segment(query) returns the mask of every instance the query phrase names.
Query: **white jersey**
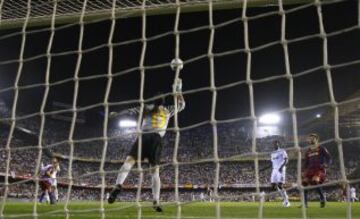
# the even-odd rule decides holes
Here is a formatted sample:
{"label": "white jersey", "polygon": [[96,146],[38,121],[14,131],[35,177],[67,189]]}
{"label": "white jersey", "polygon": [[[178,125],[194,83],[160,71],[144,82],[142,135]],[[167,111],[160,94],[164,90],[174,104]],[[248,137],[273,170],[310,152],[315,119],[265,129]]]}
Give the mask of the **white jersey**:
{"label": "white jersey", "polygon": [[[160,105],[159,110],[152,112],[155,106],[151,104],[152,105],[145,105],[143,115],[144,115],[142,123],[142,130],[146,132],[147,131],[157,131],[162,138],[165,135],[168,124],[171,117],[174,116],[175,112],[175,106],[161,106]],[[185,107],[185,102],[183,101],[178,101],[178,112],[182,111]],[[139,113],[139,108],[132,108],[134,109],[129,109],[129,111],[135,113]]]}
{"label": "white jersey", "polygon": [[52,165],[50,164],[45,166],[42,165],[40,172],[40,176],[42,181],[46,182],[52,185],[53,183],[53,179],[46,173],[50,172],[51,174],[54,169]]}
{"label": "white jersey", "polygon": [[54,169],[51,175],[52,183],[53,186],[57,186],[57,174],[60,170],[60,167],[58,166],[55,168]]}
{"label": "white jersey", "polygon": [[285,150],[280,148],[275,151],[272,152],[271,155],[272,168],[278,170],[284,163],[286,158],[287,160],[288,156]]}
{"label": "white jersey", "polygon": [[49,164],[45,166],[42,165],[40,172],[40,176],[43,178],[50,178],[47,174],[48,171],[51,171],[49,172],[53,171],[53,166],[50,164]]}
{"label": "white jersey", "polygon": [[350,195],[352,198],[356,197],[356,189],[353,187],[351,187],[350,190]]}

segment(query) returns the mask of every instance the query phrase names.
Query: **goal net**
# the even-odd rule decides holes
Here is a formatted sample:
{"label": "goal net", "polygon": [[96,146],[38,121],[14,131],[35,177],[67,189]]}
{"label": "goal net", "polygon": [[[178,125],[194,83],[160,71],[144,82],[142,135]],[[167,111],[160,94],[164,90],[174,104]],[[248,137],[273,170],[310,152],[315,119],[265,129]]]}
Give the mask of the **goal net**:
{"label": "goal net", "polygon": [[[151,173],[153,169],[149,162],[138,160],[127,177],[115,204],[109,205],[107,201],[121,167],[134,144],[144,150],[142,122],[146,107],[160,99],[174,107],[174,113],[161,140],[160,173],[161,184],[160,205],[164,211],[160,218],[271,218],[283,209],[277,191],[271,188],[269,164],[274,141],[279,141],[288,154],[287,174],[284,187],[292,204],[292,213],[283,217],[314,217],[305,205],[304,193],[308,192],[310,201],[319,200],[314,191],[320,188],[324,190],[328,202],[345,201],[340,205],[328,205],[346,210],[323,217],[360,217],[353,209],[360,183],[360,172],[358,159],[360,138],[360,88],[359,84],[360,44],[360,1],[348,0],[86,0],[0,0],[0,160],[0,218],[112,218],[120,215],[126,218],[158,218],[152,211],[153,201]],[[326,168],[327,174],[324,184],[303,186],[304,158],[309,146],[306,138],[311,132],[320,135],[320,145],[328,150],[333,160]],[[55,157],[61,166],[57,176],[58,201],[54,206],[39,203],[42,191],[40,171]],[[135,107],[140,111],[135,119],[121,112]],[[186,106],[180,113],[177,95],[184,95]],[[179,91],[176,85],[181,78],[183,86]],[[310,202],[309,208],[318,208],[318,204]]]}

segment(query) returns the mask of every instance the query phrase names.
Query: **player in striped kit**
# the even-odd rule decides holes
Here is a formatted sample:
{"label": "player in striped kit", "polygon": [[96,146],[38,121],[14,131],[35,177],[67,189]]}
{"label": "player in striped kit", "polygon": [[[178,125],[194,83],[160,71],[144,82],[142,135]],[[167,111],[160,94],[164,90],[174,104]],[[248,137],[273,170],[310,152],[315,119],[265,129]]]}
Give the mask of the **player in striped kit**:
{"label": "player in striped kit", "polygon": [[273,143],[275,149],[271,154],[272,169],[271,176],[271,183],[273,188],[278,191],[283,199],[283,206],[285,207],[289,207],[290,205],[286,191],[283,187],[284,183],[285,183],[286,165],[288,162],[288,156],[285,150],[280,147],[281,145],[280,141],[276,140]]}
{"label": "player in striped kit", "polygon": [[[310,146],[305,155],[304,170],[302,174],[302,182],[303,186],[312,185],[321,185],[326,179],[326,168],[333,162],[330,155],[326,148],[320,146],[319,141],[319,136],[314,133],[309,135],[307,141]],[[320,206],[321,208],[325,207],[325,202],[326,202],[324,193],[322,187],[317,187],[316,189],[319,194],[320,198]],[[304,190],[304,202],[306,208],[307,206],[308,190]]]}
{"label": "player in striped kit", "polygon": [[[160,181],[159,170],[160,158],[162,147],[162,138],[164,137],[170,119],[175,113],[175,105],[167,106],[166,107],[164,99],[159,99],[152,104],[144,106],[142,121],[142,131],[147,133],[142,134],[141,156],[141,160],[148,159],[149,162],[152,169],[152,190],[154,202],[154,209],[158,212],[163,212],[159,205],[160,193]],[[139,144],[137,139],[120,170],[116,182],[114,189],[112,190],[108,199],[108,203],[114,203],[118,194],[120,193],[122,186],[131,169],[136,162],[138,157],[138,150]],[[177,106],[178,107],[177,111],[180,112],[185,108],[185,102],[181,93],[182,87],[181,79],[178,79],[175,83]],[[127,114],[128,115],[138,115],[140,108],[133,108],[117,113],[112,113],[112,116]]]}

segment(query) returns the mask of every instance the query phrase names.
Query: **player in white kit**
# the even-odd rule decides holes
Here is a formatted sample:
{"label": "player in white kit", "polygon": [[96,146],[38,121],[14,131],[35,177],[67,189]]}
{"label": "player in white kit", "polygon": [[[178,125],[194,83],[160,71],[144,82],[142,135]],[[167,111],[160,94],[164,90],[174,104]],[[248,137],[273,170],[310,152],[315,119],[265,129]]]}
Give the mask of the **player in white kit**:
{"label": "player in white kit", "polygon": [[59,197],[57,185],[57,175],[60,171],[60,166],[58,161],[58,164],[54,169],[52,172],[51,176],[52,182],[51,180],[52,188],[52,189],[54,193],[54,197],[56,202],[57,202],[59,201]]}
{"label": "player in white kit", "polygon": [[285,207],[289,207],[290,205],[286,191],[283,187],[283,185],[285,182],[286,165],[288,162],[288,156],[285,150],[280,147],[281,143],[277,140],[273,141],[274,147],[275,150],[271,153],[272,170],[271,177],[271,181],[272,187],[278,191],[283,199],[283,206]]}
{"label": "player in white kit", "polygon": [[205,201],[205,196],[203,192],[201,192],[200,195],[200,199],[201,201]]}
{"label": "player in white kit", "polygon": [[358,201],[358,199],[356,195],[356,191],[355,187],[351,187],[350,190],[350,201],[353,202]]}

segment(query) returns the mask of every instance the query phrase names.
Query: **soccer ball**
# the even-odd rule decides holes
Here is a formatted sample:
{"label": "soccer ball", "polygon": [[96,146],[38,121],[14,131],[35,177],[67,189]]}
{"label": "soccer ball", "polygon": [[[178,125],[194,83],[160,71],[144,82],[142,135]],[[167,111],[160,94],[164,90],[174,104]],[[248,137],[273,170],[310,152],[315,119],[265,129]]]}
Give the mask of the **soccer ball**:
{"label": "soccer ball", "polygon": [[173,71],[176,71],[178,67],[180,71],[181,70],[183,69],[183,62],[180,58],[176,58],[172,60],[170,66]]}

